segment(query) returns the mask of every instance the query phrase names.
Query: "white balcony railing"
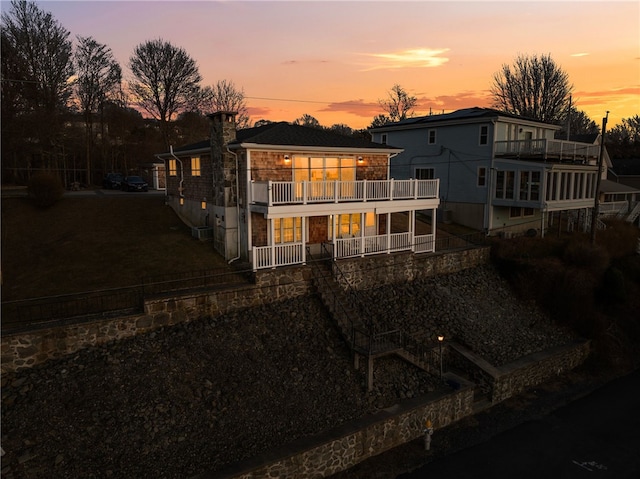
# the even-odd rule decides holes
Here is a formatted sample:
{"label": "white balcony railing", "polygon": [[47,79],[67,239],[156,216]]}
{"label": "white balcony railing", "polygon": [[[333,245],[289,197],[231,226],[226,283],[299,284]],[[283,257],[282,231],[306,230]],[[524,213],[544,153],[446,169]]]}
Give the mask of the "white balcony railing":
{"label": "white balcony railing", "polygon": [[288,204],[332,203],[347,202],[386,201],[417,199],[434,199],[439,197],[439,180],[417,180],[413,179],[405,180],[392,180],[330,181],[313,181],[291,182],[270,181],[266,182],[251,182],[252,202],[272,206]]}
{"label": "white balcony railing", "polygon": [[495,141],[494,155],[498,157],[533,158],[538,158],[546,160],[571,161],[576,162],[598,159],[600,147],[592,144],[560,140],[548,139],[533,139],[527,140]]}

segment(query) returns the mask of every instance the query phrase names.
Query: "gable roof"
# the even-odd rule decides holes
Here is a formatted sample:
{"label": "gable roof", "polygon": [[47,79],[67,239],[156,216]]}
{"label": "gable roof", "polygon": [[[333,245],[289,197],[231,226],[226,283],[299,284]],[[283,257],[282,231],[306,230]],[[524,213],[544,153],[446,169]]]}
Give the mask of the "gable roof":
{"label": "gable roof", "polygon": [[544,125],[554,129],[560,129],[560,127],[539,121],[534,119],[513,114],[489,108],[473,107],[471,108],[461,109],[450,113],[429,115],[425,116],[408,118],[397,122],[386,124],[382,126],[370,129],[370,131],[383,131],[387,129],[393,130],[397,128],[426,125],[436,123],[446,122],[453,123],[464,120],[471,121],[476,120],[478,121],[502,118],[512,119],[524,122],[531,122]]}

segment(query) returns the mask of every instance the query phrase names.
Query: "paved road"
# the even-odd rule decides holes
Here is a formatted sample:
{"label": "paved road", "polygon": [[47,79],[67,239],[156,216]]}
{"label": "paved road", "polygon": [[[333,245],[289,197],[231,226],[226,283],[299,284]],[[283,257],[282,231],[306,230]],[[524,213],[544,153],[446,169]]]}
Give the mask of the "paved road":
{"label": "paved road", "polygon": [[466,478],[553,479],[595,478],[640,479],[640,370],[606,385],[584,398],[570,404],[539,420],[527,422],[484,443],[433,462],[410,474],[403,474],[397,479],[462,479]]}

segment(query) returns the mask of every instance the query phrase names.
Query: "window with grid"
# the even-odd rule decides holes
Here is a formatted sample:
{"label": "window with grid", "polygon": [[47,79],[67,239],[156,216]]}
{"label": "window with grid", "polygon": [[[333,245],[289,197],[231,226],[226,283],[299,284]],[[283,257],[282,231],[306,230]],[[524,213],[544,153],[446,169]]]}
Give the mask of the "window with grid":
{"label": "window with grid", "polygon": [[175,176],[177,175],[177,171],[176,160],[174,159],[170,159],[168,163],[169,163],[169,176]]}
{"label": "window with grid", "polygon": [[293,243],[302,241],[302,222],[300,217],[291,217],[287,218],[274,218],[274,244]]}
{"label": "window with grid", "polygon": [[435,129],[432,129],[428,130],[428,140],[427,142],[429,145],[436,144],[436,131]]}
{"label": "window with grid", "polygon": [[435,173],[434,168],[416,168],[415,171],[415,178],[419,180],[427,180],[434,179],[435,175]]}
{"label": "window with grid", "polygon": [[482,145],[487,145],[488,143],[488,126],[486,125],[481,125],[480,128],[479,144]]}
{"label": "window with grid", "polygon": [[201,174],[200,157],[191,157],[191,172],[192,176],[201,176]]}
{"label": "window with grid", "polygon": [[477,185],[478,187],[482,187],[486,186],[486,174],[487,170],[486,167],[479,167],[477,171]]}

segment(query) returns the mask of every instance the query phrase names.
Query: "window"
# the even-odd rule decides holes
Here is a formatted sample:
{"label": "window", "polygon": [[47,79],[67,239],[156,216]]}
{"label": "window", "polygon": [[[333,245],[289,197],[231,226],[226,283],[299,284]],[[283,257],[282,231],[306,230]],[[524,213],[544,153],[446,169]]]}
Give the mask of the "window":
{"label": "window", "polygon": [[436,144],[436,130],[434,129],[430,129],[432,130],[428,130],[428,144],[431,145]]}
{"label": "window", "polygon": [[291,243],[302,241],[302,221],[300,217],[291,217],[287,218],[274,218],[274,244]]}
{"label": "window", "polygon": [[430,180],[435,178],[434,172],[434,168],[416,168],[415,171],[415,178],[419,180]]}
{"label": "window", "polygon": [[478,187],[482,187],[486,186],[486,174],[487,170],[486,167],[478,167],[477,172],[477,185]]}
{"label": "window", "polygon": [[200,157],[191,157],[191,172],[192,176],[201,176]]}
{"label": "window", "polygon": [[533,208],[511,207],[510,210],[510,218],[514,218],[529,217],[534,216],[534,210]]}
{"label": "window", "polygon": [[488,143],[488,126],[483,124],[480,128],[479,144],[482,145],[487,145]]}
{"label": "window", "polygon": [[519,184],[519,199],[526,201],[540,201],[540,178],[541,173],[536,171],[522,171],[518,173],[520,177]]}
{"label": "window", "polygon": [[[348,238],[357,237],[361,235],[362,228],[361,223],[361,216],[360,212],[355,214],[344,214],[335,216],[336,236],[338,238]],[[364,226],[365,230],[364,231],[365,236],[375,236],[377,231],[376,222],[376,216],[374,212],[366,212],[364,216],[365,225]],[[330,220],[329,225],[329,238],[331,238],[333,234],[333,225]]]}
{"label": "window", "polygon": [[386,145],[387,143],[387,134],[381,134],[381,143]]}
{"label": "window", "polygon": [[496,171],[496,177],[495,198],[500,199],[514,199],[514,191],[515,171]]}
{"label": "window", "polygon": [[177,174],[176,160],[174,159],[170,159],[169,162],[169,175],[172,176],[176,176]]}

